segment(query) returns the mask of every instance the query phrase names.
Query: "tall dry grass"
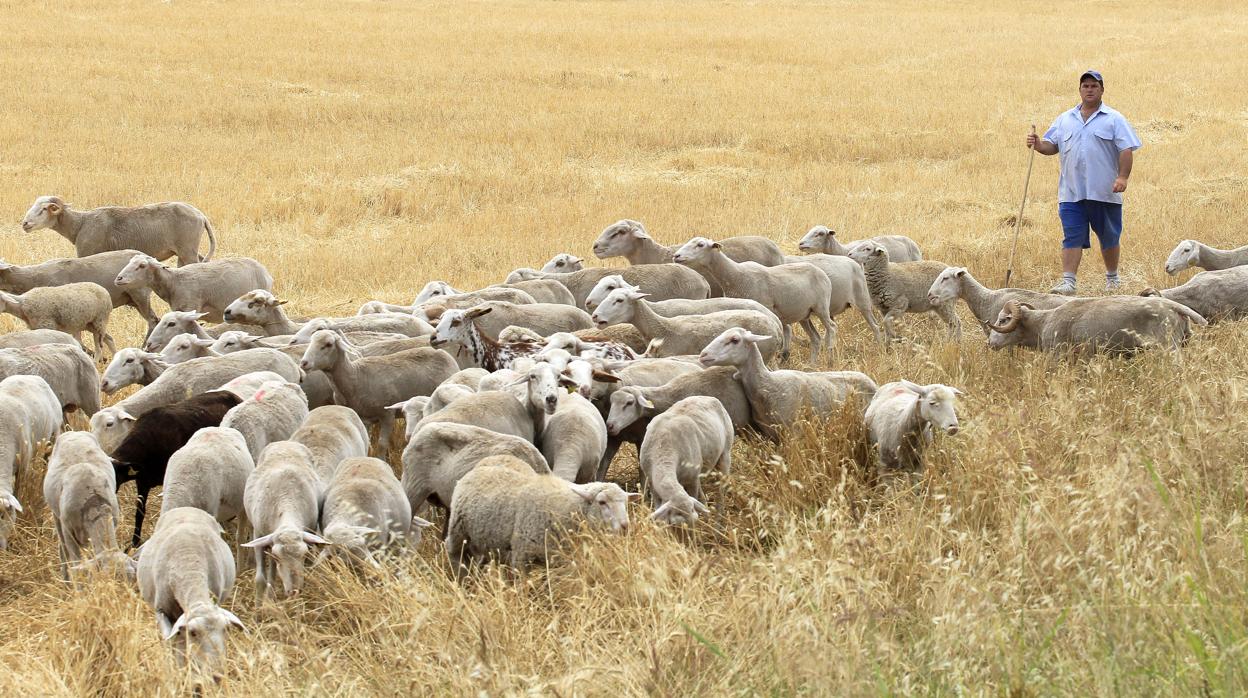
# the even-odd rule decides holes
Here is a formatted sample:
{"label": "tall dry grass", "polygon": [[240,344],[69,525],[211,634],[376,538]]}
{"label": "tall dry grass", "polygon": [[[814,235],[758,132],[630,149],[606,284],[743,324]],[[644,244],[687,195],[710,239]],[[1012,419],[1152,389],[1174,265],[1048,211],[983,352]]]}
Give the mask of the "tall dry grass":
{"label": "tall dry grass", "polygon": [[[1239,2],[970,3],[735,3],[11,2],[0,5],[6,45],[0,52],[0,256],[18,263],[72,253],[51,231],[23,234],[16,222],[37,195],[58,193],[80,207],[187,199],[213,216],[226,254],[256,255],[277,275],[279,292],[301,313],[348,313],[366,299],[406,300],[431,277],[476,287],[563,250],[585,255],[596,231],[620,217],[640,218],[661,241],[761,232],[789,249],[810,224],[827,223],[849,238],[894,231],[915,237],[931,258],[967,266],[984,282],[998,284],[1026,163],[1023,136],[1075,102],[1075,79],[1088,66],[1105,71],[1108,102],[1130,117],[1145,142],[1128,193],[1123,275],[1129,291],[1170,284],[1160,264],[1176,241],[1189,236],[1227,247],[1247,238],[1248,14]],[[971,325],[959,345],[933,340],[940,328],[922,319],[906,326],[914,341],[882,353],[849,317],[833,365],[865,371],[877,379],[952,383],[966,390],[963,433],[939,440],[921,478],[878,483],[862,465],[860,426],[837,414],[826,424],[800,424],[781,446],[742,441],[732,477],[708,488],[714,512],[688,533],[649,526],[644,505],[629,536],[582,535],[553,568],[520,586],[495,573],[461,589],[450,582],[434,540],[386,574],[358,578],[340,569],[316,570],[301,600],[255,607],[251,579],[240,578],[232,605],[250,630],[232,638],[224,680],[208,694],[867,694],[871,693],[1232,694],[1245,691],[1245,486],[1244,329],[1237,324],[1203,330],[1181,356],[1079,360],[986,351]],[[0,553],[0,693],[7,695],[170,695],[187,690],[136,592],[109,581],[74,590],[55,581],[55,545],[36,470],[18,492],[27,507],[9,551]],[[1043,289],[1056,277],[1056,160],[1038,159],[1014,277],[1019,285]],[[128,310],[115,314],[120,337],[135,344],[142,323]],[[1084,288],[1099,287],[1099,260],[1087,261]],[[612,476],[631,486],[636,467],[626,462]]]}

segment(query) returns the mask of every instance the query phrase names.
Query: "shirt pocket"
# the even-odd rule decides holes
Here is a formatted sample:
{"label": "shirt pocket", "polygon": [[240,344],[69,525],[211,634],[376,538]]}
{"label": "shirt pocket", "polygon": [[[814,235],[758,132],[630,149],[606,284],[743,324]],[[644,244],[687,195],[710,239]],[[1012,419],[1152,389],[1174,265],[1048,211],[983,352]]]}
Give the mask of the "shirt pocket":
{"label": "shirt pocket", "polygon": [[1113,126],[1107,125],[1105,126],[1098,126],[1093,128],[1093,135],[1104,142],[1113,143],[1115,139],[1115,137]]}
{"label": "shirt pocket", "polygon": [[1058,134],[1058,142],[1059,152],[1065,154],[1073,148],[1075,142],[1074,138],[1075,134],[1075,130],[1069,130]]}

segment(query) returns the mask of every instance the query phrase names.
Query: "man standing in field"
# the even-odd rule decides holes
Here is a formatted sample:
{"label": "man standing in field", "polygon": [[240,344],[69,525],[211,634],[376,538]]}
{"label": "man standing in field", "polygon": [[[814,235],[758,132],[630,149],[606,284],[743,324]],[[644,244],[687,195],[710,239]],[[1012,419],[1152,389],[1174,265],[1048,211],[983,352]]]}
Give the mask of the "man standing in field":
{"label": "man standing in field", "polygon": [[1132,127],[1118,111],[1102,104],[1104,85],[1102,75],[1093,69],[1081,74],[1079,86],[1081,103],[1058,117],[1041,138],[1031,133],[1027,138],[1027,145],[1045,156],[1060,153],[1059,214],[1064,232],[1062,255],[1063,278],[1050,292],[1073,296],[1076,291],[1076,275],[1084,249],[1090,247],[1089,228],[1097,235],[1106,269],[1106,290],[1113,291],[1119,287],[1118,267],[1122,226],[1122,198],[1133,166],[1133,152],[1142,145]]}

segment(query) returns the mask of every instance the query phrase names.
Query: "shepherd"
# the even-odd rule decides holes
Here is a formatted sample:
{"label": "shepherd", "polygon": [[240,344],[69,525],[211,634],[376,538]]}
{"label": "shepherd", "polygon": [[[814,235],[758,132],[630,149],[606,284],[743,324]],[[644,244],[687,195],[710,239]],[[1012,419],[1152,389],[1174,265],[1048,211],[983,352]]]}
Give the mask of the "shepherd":
{"label": "shepherd", "polygon": [[1090,247],[1089,229],[1097,235],[1106,269],[1106,291],[1116,291],[1119,286],[1118,269],[1122,228],[1122,194],[1126,189],[1133,165],[1133,152],[1143,145],[1123,114],[1103,104],[1104,82],[1100,71],[1089,70],[1081,74],[1079,84],[1080,104],[1058,116],[1041,138],[1034,133],[1027,136],[1027,146],[1044,155],[1060,154],[1059,199],[1059,215],[1064,233],[1062,248],[1062,280],[1049,291],[1069,296],[1075,294],[1077,273],[1084,250]]}

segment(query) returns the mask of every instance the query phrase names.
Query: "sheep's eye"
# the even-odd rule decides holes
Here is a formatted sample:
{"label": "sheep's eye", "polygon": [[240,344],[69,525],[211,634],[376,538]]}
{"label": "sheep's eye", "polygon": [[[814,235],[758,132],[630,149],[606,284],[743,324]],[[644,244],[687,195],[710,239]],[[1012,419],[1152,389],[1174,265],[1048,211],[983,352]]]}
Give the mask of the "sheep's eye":
{"label": "sheep's eye", "polygon": [[128,358],[125,362],[126,364],[130,364],[134,362],[134,359],[132,358]]}
{"label": "sheep's eye", "polygon": [[735,337],[734,337],[729,341],[734,344],[739,343],[739,338]]}
{"label": "sheep's eye", "polygon": [[173,321],[171,321],[165,325],[168,327],[173,327],[175,326],[175,322]]}
{"label": "sheep's eye", "polygon": [[461,325],[461,321],[457,319],[451,322],[452,327],[453,326],[459,326]]}

